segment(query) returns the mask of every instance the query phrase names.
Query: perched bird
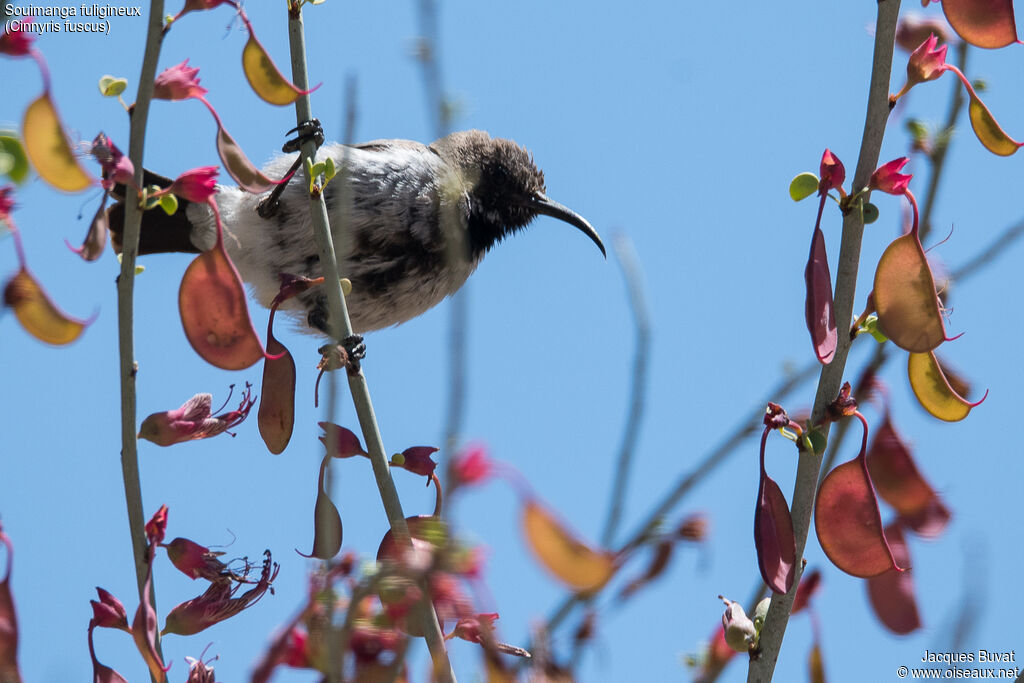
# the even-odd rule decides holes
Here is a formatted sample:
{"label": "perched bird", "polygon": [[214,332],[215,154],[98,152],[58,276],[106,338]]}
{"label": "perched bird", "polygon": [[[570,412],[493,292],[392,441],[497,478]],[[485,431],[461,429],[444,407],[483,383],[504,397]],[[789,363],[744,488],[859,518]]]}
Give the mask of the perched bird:
{"label": "perched bird", "polygon": [[[599,234],[583,217],[546,196],[544,177],[524,148],[509,140],[490,137],[485,131],[456,132],[428,145],[406,140],[380,140],[354,145],[329,144],[320,148],[317,159],[332,158],[343,170],[323,190],[341,274],[352,282],[352,292],[346,299],[354,332],[361,333],[395,325],[416,317],[457,291],[479,264],[486,252],[507,236],[522,229],[539,215],[551,216],[579,228],[605,253]],[[223,220],[224,244],[241,277],[264,306],[269,306],[279,290],[281,274],[320,277],[320,260],[310,224],[308,183],[302,168],[281,192],[274,212],[264,219],[257,210],[263,198],[234,187],[218,186],[216,201]],[[160,210],[146,211],[142,220],[139,254],[206,251],[216,243],[216,228],[209,205],[180,201],[177,212],[170,217]],[[305,312],[305,322],[314,332],[328,330],[327,300],[321,288],[312,288],[282,306]],[[124,208],[120,201],[108,211],[115,247],[119,248]],[[268,177],[284,177],[296,155],[281,155],[263,170]],[[146,181],[167,185],[170,181],[150,174]]]}

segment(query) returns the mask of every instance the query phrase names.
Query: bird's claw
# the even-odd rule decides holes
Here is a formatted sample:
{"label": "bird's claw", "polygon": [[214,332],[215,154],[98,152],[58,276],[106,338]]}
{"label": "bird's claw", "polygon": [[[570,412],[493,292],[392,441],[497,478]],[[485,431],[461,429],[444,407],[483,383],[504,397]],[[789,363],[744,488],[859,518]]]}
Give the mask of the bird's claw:
{"label": "bird's claw", "polygon": [[287,134],[295,133],[296,137],[287,140],[282,147],[282,151],[286,153],[292,153],[298,151],[306,141],[312,140],[318,149],[324,142],[325,136],[321,124],[318,119],[314,118],[298,125],[294,128],[289,130]]}
{"label": "bird's claw", "polygon": [[361,335],[352,335],[342,340],[339,344],[327,344],[317,349],[322,358],[317,368],[322,372],[335,370],[344,367],[350,375],[360,371],[360,360],[365,357],[366,348]]}

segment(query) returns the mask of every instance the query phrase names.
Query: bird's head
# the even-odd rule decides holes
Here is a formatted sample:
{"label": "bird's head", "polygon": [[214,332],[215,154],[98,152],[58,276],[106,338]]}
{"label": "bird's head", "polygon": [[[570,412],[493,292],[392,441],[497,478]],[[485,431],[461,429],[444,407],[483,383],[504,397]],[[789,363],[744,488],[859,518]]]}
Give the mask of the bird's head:
{"label": "bird's head", "polygon": [[598,233],[581,215],[547,197],[543,172],[537,167],[528,151],[511,140],[490,137],[486,132],[474,130],[454,133],[436,142],[432,145],[441,156],[458,169],[464,184],[469,189],[469,249],[475,258],[506,237],[524,227],[538,215],[547,215],[566,222],[576,227],[588,236],[605,255],[605,249]]}

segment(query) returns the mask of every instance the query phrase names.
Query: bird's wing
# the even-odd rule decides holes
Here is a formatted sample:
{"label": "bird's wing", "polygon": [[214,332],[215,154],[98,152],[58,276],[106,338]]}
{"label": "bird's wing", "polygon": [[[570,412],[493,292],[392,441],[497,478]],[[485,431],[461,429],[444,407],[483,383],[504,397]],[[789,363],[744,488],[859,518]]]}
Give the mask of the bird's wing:
{"label": "bird's wing", "polygon": [[431,147],[415,141],[400,139],[379,139],[361,143],[350,145],[353,149],[357,149],[365,151],[385,151],[391,149],[405,149],[417,151],[428,151],[436,153],[436,151]]}

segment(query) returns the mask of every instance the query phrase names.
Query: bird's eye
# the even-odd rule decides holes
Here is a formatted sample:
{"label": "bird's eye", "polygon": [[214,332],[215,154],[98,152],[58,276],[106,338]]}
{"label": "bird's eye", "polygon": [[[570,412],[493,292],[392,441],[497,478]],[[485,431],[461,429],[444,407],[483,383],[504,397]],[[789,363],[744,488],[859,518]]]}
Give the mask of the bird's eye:
{"label": "bird's eye", "polygon": [[509,183],[509,174],[504,166],[499,165],[494,167],[492,170],[492,177],[494,182],[498,185],[505,185]]}

